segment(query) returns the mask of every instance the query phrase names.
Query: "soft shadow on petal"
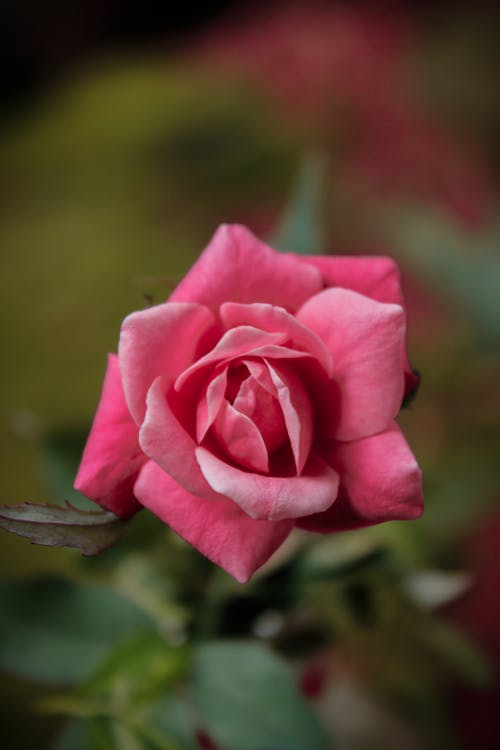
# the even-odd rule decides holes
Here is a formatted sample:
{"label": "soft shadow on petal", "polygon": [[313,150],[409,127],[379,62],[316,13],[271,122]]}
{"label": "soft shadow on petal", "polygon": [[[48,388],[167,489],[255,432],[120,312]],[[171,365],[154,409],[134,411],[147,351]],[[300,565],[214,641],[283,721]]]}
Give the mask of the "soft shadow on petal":
{"label": "soft shadow on petal", "polygon": [[166,380],[157,377],[147,394],[147,409],[145,418],[139,434],[139,442],[144,453],[155,462],[189,492],[205,497],[214,497],[215,493],[206,481],[200,469],[195,456],[196,443],[177,418],[168,400],[166,393]]}
{"label": "soft shadow on petal", "polygon": [[205,384],[197,405],[196,422],[196,434],[197,442],[201,443],[210,428],[215,420],[223,402],[227,384],[227,366],[221,371]]}
{"label": "soft shadow on petal", "polygon": [[252,471],[268,473],[269,468],[269,458],[267,448],[263,438],[258,428],[248,416],[240,412],[225,400],[224,401],[215,421],[213,432],[225,453],[240,465]]}
{"label": "soft shadow on petal", "polygon": [[319,334],[331,351],[334,363],[334,381],[338,384],[340,392],[340,413],[326,436],[345,441],[355,440],[384,430],[400,410],[404,390],[403,353],[405,330],[405,315],[401,306],[377,302],[350,290],[336,288],[326,290],[312,298],[298,311],[297,318]]}
{"label": "soft shadow on petal", "polygon": [[86,445],[74,485],[75,489],[104,507],[123,517],[129,517],[141,507],[133,495],[133,486],[141,467],[147,459],[139,447],[138,438],[138,429],[130,414],[124,399],[117,356],[110,353],[100,401]]}
{"label": "soft shadow on petal", "polygon": [[279,448],[287,439],[287,432],[282,409],[276,397],[276,393],[266,366],[263,362],[257,361],[253,362],[245,360],[244,361],[250,371],[260,367],[265,370],[270,384],[270,388],[263,388],[253,376],[249,376],[241,384],[233,403],[235,409],[248,416],[258,427],[270,454]]}
{"label": "soft shadow on petal", "polygon": [[171,295],[170,301],[197,302],[206,305],[216,313],[223,302],[233,301],[242,303],[265,302],[281,306],[293,312],[307,299],[323,287],[321,272],[311,265],[305,267],[298,257],[277,252],[258,239],[245,226],[223,224],[218,228],[209,244],[188,273]]}
{"label": "soft shadow on petal", "polygon": [[277,398],[281,406],[295,462],[297,473],[301,474],[310,452],[313,435],[313,413],[311,403],[306,390],[300,378],[288,367],[284,363],[272,362],[266,362],[276,393]]}
{"label": "soft shadow on petal", "polygon": [[[327,285],[333,287],[341,287],[356,291],[380,302],[397,304],[405,308],[400,272],[396,263],[392,258],[385,256],[308,256],[306,260],[320,270]],[[409,362],[405,342],[403,356],[405,375],[405,396],[411,394],[419,384],[419,377],[413,371]]]}
{"label": "soft shadow on petal", "polygon": [[337,472],[322,460],[314,456],[310,457],[301,476],[280,477],[276,476],[265,476],[245,471],[226,463],[203,447],[197,447],[196,458],[207,481],[215,491],[232,499],[252,518],[274,520],[298,517],[325,510],[334,502],[337,495],[339,481]]}
{"label": "soft shadow on petal", "polygon": [[181,487],[150,460],[145,466],[135,486],[135,492],[141,503],[214,563],[220,566],[241,583],[246,582],[258,568],[262,566],[276,549],[283,543],[293,527],[293,521],[257,521],[250,518],[236,504],[224,498],[207,500],[194,496]]}
{"label": "soft shadow on petal", "polygon": [[413,520],[421,515],[423,508],[423,496],[420,470],[414,456],[398,426],[394,422],[388,429],[377,435],[348,443],[331,443],[324,455],[340,473],[341,485],[338,499],[332,508],[323,513],[300,519],[298,524],[301,528],[324,533],[352,529],[392,520]]}
{"label": "soft shadow on petal", "polygon": [[193,362],[200,353],[198,349],[201,340],[214,325],[215,319],[210,310],[202,305],[182,303],[176,304],[166,303],[127,315],[122,325],[119,347],[119,360],[126,400],[131,413],[137,424],[141,424],[146,410],[146,394],[153,381],[160,375],[174,379]]}

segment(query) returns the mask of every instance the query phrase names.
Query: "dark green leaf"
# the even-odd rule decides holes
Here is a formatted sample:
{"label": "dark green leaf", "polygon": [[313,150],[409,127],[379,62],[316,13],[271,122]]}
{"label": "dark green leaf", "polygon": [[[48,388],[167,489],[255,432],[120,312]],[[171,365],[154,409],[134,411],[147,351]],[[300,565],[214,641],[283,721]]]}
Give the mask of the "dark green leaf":
{"label": "dark green leaf", "polygon": [[32,543],[48,546],[76,547],[86,556],[98,554],[116,543],[128,524],[109,511],[86,511],[75,508],[68,503],[64,506],[49,504],[36,504],[28,502],[20,505],[0,506],[0,527],[7,531],[30,539]]}
{"label": "dark green leaf", "polygon": [[27,583],[5,583],[0,585],[0,667],[29,678],[55,683],[69,683],[83,680],[90,676],[107,653],[121,640],[134,633],[153,628],[152,622],[144,611],[112,589],[103,586],[75,584],[55,579],[45,579]]}
{"label": "dark green leaf", "polygon": [[313,153],[304,159],[295,191],[285,211],[279,226],[271,240],[271,245],[284,252],[293,252],[299,254],[319,254],[324,251],[325,240],[321,212],[321,201],[323,194],[326,168],[325,157],[319,153]]}
{"label": "dark green leaf", "polygon": [[331,750],[332,745],[323,727],[297,689],[293,674],[285,663],[268,649],[257,643],[236,641],[204,644],[198,647],[195,656],[194,687],[194,698],[202,725],[217,743],[232,750]]}
{"label": "dark green leaf", "polygon": [[88,750],[89,746],[88,725],[84,720],[79,719],[69,721],[58,736],[52,746],[52,750]]}
{"label": "dark green leaf", "polygon": [[150,706],[147,716],[148,726],[165,739],[165,748],[173,750],[200,750],[196,735],[196,730],[192,708],[184,701],[174,695],[165,698],[159,699]]}
{"label": "dark green leaf", "polygon": [[387,550],[380,546],[380,541],[369,533],[359,531],[352,533],[345,533],[341,535],[334,535],[325,538],[306,549],[298,559],[296,565],[296,575],[298,580],[302,582],[326,580],[352,573],[369,567],[373,567],[387,559]]}
{"label": "dark green leaf", "polygon": [[135,746],[133,748],[122,746],[117,738],[114,737],[112,722],[106,718],[92,718],[85,722],[87,729],[87,735],[88,739],[87,750],[138,750]]}

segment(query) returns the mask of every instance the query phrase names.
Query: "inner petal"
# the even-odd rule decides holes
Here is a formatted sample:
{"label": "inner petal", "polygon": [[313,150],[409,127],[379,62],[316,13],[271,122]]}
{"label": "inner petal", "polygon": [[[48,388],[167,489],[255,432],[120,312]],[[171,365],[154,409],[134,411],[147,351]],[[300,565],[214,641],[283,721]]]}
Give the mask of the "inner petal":
{"label": "inner petal", "polygon": [[196,436],[198,443],[201,443],[214,421],[221,407],[227,387],[227,366],[224,369],[209,381],[208,381],[203,390],[197,406],[196,423]]}
{"label": "inner petal", "polygon": [[267,473],[269,469],[268,462],[268,452],[263,438],[258,428],[250,418],[236,409],[228,401],[224,400],[213,425],[213,432],[221,446],[228,455],[243,467],[258,472]]}
{"label": "inner petal", "polygon": [[313,427],[313,413],[311,403],[307,392],[300,378],[292,370],[282,363],[274,363],[266,362],[275,389],[283,416],[295,461],[297,472],[300,475],[309,456],[312,443]]}
{"label": "inner petal", "polygon": [[287,440],[287,431],[282,409],[276,397],[266,389],[262,388],[250,374],[241,384],[233,404],[234,408],[251,419],[258,429],[263,439],[269,453],[272,453]]}
{"label": "inner petal", "polygon": [[[210,352],[200,358],[178,376],[175,382],[175,390],[180,391],[189,379],[203,368],[221,363],[233,361],[243,354],[252,353],[261,349],[274,351],[281,344],[286,340],[286,334],[278,332],[268,332],[259,330],[251,326],[240,326],[226,332]],[[289,356],[304,356],[302,353],[290,352]]]}

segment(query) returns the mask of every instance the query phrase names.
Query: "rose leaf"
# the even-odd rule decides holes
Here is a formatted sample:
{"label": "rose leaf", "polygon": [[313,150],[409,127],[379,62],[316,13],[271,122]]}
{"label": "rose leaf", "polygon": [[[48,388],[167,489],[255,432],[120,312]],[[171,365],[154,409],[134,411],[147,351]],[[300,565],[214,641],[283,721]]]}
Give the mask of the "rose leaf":
{"label": "rose leaf", "polygon": [[333,747],[332,740],[297,687],[294,675],[285,662],[267,648],[257,643],[241,641],[220,641],[202,644],[196,649],[194,658],[193,693],[196,709],[202,725],[218,745],[236,750],[263,750],[270,748],[277,750],[327,750]]}
{"label": "rose leaf", "polygon": [[79,549],[84,556],[95,555],[112,546],[121,536],[128,523],[120,519],[113,513],[105,511],[87,511],[76,508],[68,503],[63,506],[51,504],[36,504],[27,502],[19,505],[0,506],[0,527],[9,532],[28,538],[35,544],[50,546],[74,547]]}
{"label": "rose leaf", "polygon": [[69,684],[90,678],[102,662],[117,645],[136,634],[154,629],[154,624],[148,613],[117,591],[101,584],[72,583],[58,578],[44,578],[30,581],[0,583],[0,668],[27,678],[54,684]]}
{"label": "rose leaf", "polygon": [[321,210],[326,172],[326,160],[324,154],[317,152],[307,154],[303,161],[295,189],[270,242],[273,247],[284,252],[292,252],[304,255],[321,253],[325,246],[324,229]]}

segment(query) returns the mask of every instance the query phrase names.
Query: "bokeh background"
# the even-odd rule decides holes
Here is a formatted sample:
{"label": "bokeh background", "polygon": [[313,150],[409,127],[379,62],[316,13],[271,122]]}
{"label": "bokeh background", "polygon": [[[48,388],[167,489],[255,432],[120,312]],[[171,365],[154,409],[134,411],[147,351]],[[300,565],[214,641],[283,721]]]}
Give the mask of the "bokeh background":
{"label": "bokeh background", "polygon": [[[500,483],[498,467],[500,443],[500,230],[498,205],[500,178],[500,66],[498,56],[499,14],[492,3],[208,2],[201,9],[114,2],[37,3],[26,1],[1,7],[0,237],[2,266],[0,315],[2,334],[0,471],[3,503],[71,499],[71,476],[98,399],[107,351],[114,351],[122,317],[150,301],[162,301],[200,252],[219,222],[243,222],[263,237],[271,236],[311,153],[324,174],[315,251],[392,254],[402,266],[409,311],[411,360],[422,374],[421,392],[400,420],[425,474],[426,512],[420,522],[389,525],[376,532],[411,571],[420,596],[472,639],[493,669],[491,680],[469,679],[470,664],[444,675],[437,712],[414,712],[410,725],[424,747],[493,748],[500,739],[497,677],[500,666]],[[347,650],[339,661],[330,651],[319,660],[337,675],[337,692],[313,676],[308,689],[332,724],[343,725],[346,748],[401,747],[399,694],[389,651],[375,659]],[[49,747],[56,727],[55,719],[30,713],[30,705],[42,686],[6,675],[0,703],[7,747]],[[3,579],[24,579],[47,572],[67,573],[80,564],[76,552],[40,548],[2,532],[0,562]],[[368,685],[369,704],[353,689]]]}

